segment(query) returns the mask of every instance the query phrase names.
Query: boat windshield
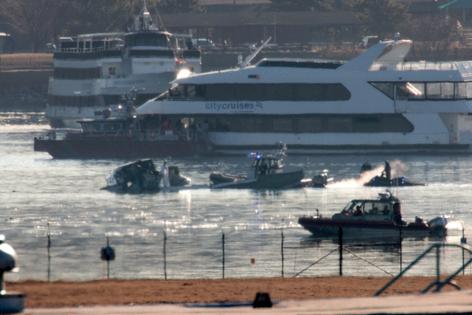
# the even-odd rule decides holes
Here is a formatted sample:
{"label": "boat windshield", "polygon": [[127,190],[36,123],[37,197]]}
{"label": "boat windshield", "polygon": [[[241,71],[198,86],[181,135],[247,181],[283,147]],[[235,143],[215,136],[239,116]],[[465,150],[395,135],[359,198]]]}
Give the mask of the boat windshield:
{"label": "boat windshield", "polygon": [[343,214],[352,214],[357,210],[363,211],[364,206],[362,202],[358,201],[352,201],[346,205],[342,211]]}
{"label": "boat windshield", "polygon": [[365,203],[365,212],[374,215],[387,215],[391,213],[393,209],[393,205],[391,203],[383,202],[367,202],[369,203]]}
{"label": "boat windshield", "polygon": [[354,200],[347,204],[344,208],[341,213],[347,215],[356,215],[354,216],[363,215],[390,215],[393,210],[393,203],[376,200],[366,200],[362,201],[358,200]]}

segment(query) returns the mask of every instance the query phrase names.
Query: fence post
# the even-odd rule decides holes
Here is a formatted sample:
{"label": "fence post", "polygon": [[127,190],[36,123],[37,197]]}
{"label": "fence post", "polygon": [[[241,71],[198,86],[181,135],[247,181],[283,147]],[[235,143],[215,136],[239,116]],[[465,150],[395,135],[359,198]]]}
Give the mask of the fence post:
{"label": "fence post", "polygon": [[107,280],[111,279],[110,278],[110,262],[115,260],[115,256],[116,256],[114,248],[110,246],[110,240],[109,236],[106,236],[106,246],[101,248],[100,252],[101,260],[106,262],[107,274]]}
{"label": "fence post", "polygon": [[281,277],[284,278],[284,235],[283,230],[282,228],[281,235]]}
{"label": "fence post", "polygon": [[226,233],[222,232],[222,279],[225,279],[225,234]]}
{"label": "fence post", "polygon": [[51,241],[50,226],[48,222],[47,227],[48,225],[47,240],[47,277],[49,283],[51,280],[51,247],[52,243]]}
{"label": "fence post", "polygon": [[440,282],[440,247],[437,243],[436,248],[436,284],[439,284]]}
{"label": "fence post", "polygon": [[462,237],[460,241],[461,242],[462,252],[462,264],[463,268],[462,272],[464,276],[465,274],[465,270],[464,266],[465,262],[465,251],[464,247],[466,243],[467,245],[467,240],[465,236],[465,231],[463,227],[462,230]]}
{"label": "fence post", "polygon": [[167,264],[166,249],[167,237],[165,229],[163,232],[163,263],[164,275],[164,279],[167,280]]}
{"label": "fence post", "polygon": [[338,235],[339,253],[339,276],[343,276],[343,230],[341,226],[339,226],[338,231]]}
{"label": "fence post", "polygon": [[[110,278],[110,260],[108,259],[106,260],[107,270],[107,280],[111,279]],[[108,249],[110,246],[109,236],[107,236],[106,239],[106,245]]]}
{"label": "fence post", "polygon": [[399,256],[400,264],[400,272],[404,271],[403,270],[402,265],[402,227],[400,224],[399,231],[399,245],[400,247],[399,252],[400,258]]}

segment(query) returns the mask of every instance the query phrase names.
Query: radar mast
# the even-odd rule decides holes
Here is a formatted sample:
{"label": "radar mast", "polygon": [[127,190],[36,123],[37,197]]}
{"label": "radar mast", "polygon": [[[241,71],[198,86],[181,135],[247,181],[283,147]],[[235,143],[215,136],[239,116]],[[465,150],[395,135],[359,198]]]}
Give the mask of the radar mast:
{"label": "radar mast", "polygon": [[157,27],[154,25],[152,17],[147,7],[147,1],[143,0],[143,7],[139,15],[135,18],[134,25],[134,31],[144,31],[157,30]]}

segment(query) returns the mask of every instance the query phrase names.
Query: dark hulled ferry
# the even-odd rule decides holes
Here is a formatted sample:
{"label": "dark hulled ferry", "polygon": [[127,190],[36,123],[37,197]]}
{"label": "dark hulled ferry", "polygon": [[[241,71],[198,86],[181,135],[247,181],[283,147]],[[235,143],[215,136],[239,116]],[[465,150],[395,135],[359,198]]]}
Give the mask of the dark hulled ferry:
{"label": "dark hulled ferry", "polygon": [[52,131],[43,137],[34,138],[34,150],[49,153],[53,158],[64,159],[70,158],[93,159],[109,158],[124,159],[130,159],[147,157],[190,156],[207,153],[210,149],[207,142],[193,138],[188,138],[181,134],[161,134],[141,133],[131,129],[128,122],[117,119],[103,120],[80,121],[82,128],[82,132],[71,132],[61,133],[61,131]]}
{"label": "dark hulled ferry", "polygon": [[206,130],[200,125],[196,125],[192,119],[175,119],[162,116],[157,119],[150,120],[138,118],[134,114],[135,94],[128,94],[126,98],[126,102],[115,111],[106,110],[99,113],[96,119],[86,119],[78,121],[81,126],[81,130],[70,130],[58,129],[52,130],[45,135],[34,139],[34,150],[48,153],[54,158],[65,159],[69,158],[96,159],[106,158],[127,159],[145,158],[149,157],[190,156],[208,153],[211,149],[211,144],[208,139]]}

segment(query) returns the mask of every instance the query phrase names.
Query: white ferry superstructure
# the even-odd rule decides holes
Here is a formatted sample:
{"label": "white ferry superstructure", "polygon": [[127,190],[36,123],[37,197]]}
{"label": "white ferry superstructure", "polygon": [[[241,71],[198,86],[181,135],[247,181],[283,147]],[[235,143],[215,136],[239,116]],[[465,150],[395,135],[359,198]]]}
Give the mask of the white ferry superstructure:
{"label": "white ferry superstructure", "polygon": [[190,50],[178,46],[178,38],[167,32],[161,31],[154,26],[152,18],[145,5],[139,16],[137,16],[131,32],[125,33],[113,33],[85,34],[74,37],[61,37],[55,50],[53,61],[54,70],[49,82],[48,100],[46,115],[53,127],[79,127],[77,120],[94,117],[96,113],[120,104],[123,96],[133,89],[137,91],[137,103],[141,104],[145,101],[167,90],[170,82],[176,78],[177,71],[184,67],[189,67],[191,71],[200,72],[201,68],[200,52],[194,48]]}
{"label": "white ferry superstructure", "polygon": [[472,62],[429,63],[425,62],[403,62],[413,43],[408,40],[382,41],[347,63],[281,59],[277,60],[263,60],[253,66],[193,75],[187,78],[176,80],[170,90],[156,98],[148,101],[136,110],[145,124],[153,126],[152,121],[165,119],[178,120],[184,118],[190,119],[206,131],[215,152],[228,153],[257,149],[269,149],[281,142],[287,144],[291,153],[394,152],[469,152],[472,141]]}

